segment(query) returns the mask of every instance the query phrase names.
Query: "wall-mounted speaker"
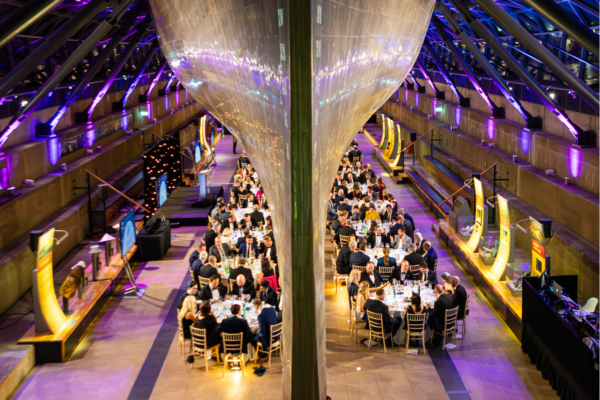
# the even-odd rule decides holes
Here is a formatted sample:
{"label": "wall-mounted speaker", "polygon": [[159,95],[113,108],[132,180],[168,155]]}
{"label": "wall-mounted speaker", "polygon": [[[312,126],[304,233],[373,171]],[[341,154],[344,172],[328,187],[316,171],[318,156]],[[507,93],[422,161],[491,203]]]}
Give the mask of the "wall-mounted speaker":
{"label": "wall-mounted speaker", "polygon": [[101,200],[107,200],[109,195],[108,192],[108,186],[105,184],[99,184],[98,187],[98,199]]}
{"label": "wall-mounted speaker", "polygon": [[547,219],[544,218],[540,219],[539,220],[539,221],[542,225],[543,226],[544,238],[547,239],[551,238],[552,234],[551,229],[552,224],[552,220],[551,219]]}
{"label": "wall-mounted speaker", "polygon": [[43,230],[33,230],[31,231],[30,232],[30,248],[32,252],[36,252],[38,251],[39,237],[43,234]]}

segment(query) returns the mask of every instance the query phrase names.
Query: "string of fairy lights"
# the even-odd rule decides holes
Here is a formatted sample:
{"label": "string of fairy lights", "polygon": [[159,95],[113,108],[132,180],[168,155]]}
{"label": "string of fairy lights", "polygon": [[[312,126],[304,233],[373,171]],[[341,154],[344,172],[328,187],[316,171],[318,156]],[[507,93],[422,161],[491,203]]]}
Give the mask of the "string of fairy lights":
{"label": "string of fairy lights", "polygon": [[145,218],[146,220],[154,216],[158,209],[158,201],[157,197],[159,176],[167,173],[167,191],[169,196],[174,189],[180,185],[182,177],[182,170],[180,150],[180,142],[179,131],[171,135],[166,136],[143,154],[144,178],[144,199],[145,207],[152,211],[151,213],[146,213]]}

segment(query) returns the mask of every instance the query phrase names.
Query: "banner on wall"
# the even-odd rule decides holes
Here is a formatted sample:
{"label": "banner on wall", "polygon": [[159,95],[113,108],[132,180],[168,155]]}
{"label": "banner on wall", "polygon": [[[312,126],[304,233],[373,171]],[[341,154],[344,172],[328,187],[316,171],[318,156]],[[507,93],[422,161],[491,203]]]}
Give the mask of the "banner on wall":
{"label": "banner on wall", "polygon": [[389,131],[388,133],[387,117],[383,116],[382,119],[382,138],[380,143],[379,148],[383,152],[387,149],[388,139]]}
{"label": "banner on wall", "polygon": [[389,159],[391,158],[391,155],[393,150],[393,146],[395,141],[395,137],[394,124],[392,119],[388,118],[386,122],[387,127],[387,131],[388,141],[387,146],[383,152],[384,158]]}
{"label": "banner on wall", "polygon": [[530,217],[530,227],[532,246],[532,275],[537,276],[541,275],[546,269],[546,258],[545,247],[543,243],[544,239],[543,225],[535,219]]}
{"label": "banner on wall", "polygon": [[128,128],[130,115],[129,115],[83,133],[79,135],[60,142],[61,154],[61,158],[78,150],[83,148],[92,146],[96,142],[115,133]]}
{"label": "banner on wall", "polygon": [[500,280],[504,273],[507,264],[512,261],[514,256],[512,252],[514,249],[514,239],[511,225],[510,224],[510,219],[508,205],[508,201],[498,194],[497,198],[497,202],[499,210],[500,228],[499,246],[498,253],[490,271],[497,280]]}
{"label": "banner on wall", "polygon": [[52,229],[39,237],[38,246],[37,267],[33,272],[34,283],[35,287],[34,294],[35,324],[35,328],[36,332],[49,332],[56,334],[64,325],[67,319],[64,314],[58,302],[55,292],[53,276],[53,259],[54,229]]}
{"label": "banner on wall", "polygon": [[473,252],[476,251],[479,245],[482,236],[487,233],[487,208],[484,201],[484,197],[482,183],[479,179],[473,177],[473,181],[475,192],[475,217],[473,231],[466,246]]}

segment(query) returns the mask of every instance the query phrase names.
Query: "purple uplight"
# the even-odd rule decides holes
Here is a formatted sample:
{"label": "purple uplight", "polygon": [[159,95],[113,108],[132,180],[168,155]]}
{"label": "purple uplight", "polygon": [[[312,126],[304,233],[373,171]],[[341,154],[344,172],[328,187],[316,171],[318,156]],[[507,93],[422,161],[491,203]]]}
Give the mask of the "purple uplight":
{"label": "purple uplight", "polygon": [[169,110],[169,98],[170,97],[166,96],[164,98],[164,103],[165,111]]}
{"label": "purple uplight", "polygon": [[59,137],[53,137],[48,139],[47,144],[48,157],[50,164],[54,166],[55,165],[57,164],[61,156],[60,139]]}
{"label": "purple uplight", "polygon": [[6,166],[7,167],[0,169],[0,189],[3,189],[7,188],[10,184],[10,180],[11,176],[10,171],[10,163],[8,159],[8,157],[1,157],[0,161],[6,160]]}
{"label": "purple uplight", "polygon": [[490,119],[489,119],[487,120],[486,121],[486,129],[487,135],[490,140],[494,140],[495,134],[495,121]]}
{"label": "purple uplight", "polygon": [[436,98],[433,98],[432,101],[432,113],[435,117],[436,113],[436,108],[437,102]]}
{"label": "purple uplight", "polygon": [[408,104],[409,97],[409,93],[407,89],[406,88],[404,92],[405,96],[405,103]]}
{"label": "purple uplight", "polygon": [[455,110],[455,122],[456,126],[460,126],[461,120],[461,114],[462,110],[459,108],[457,107],[453,110]]}
{"label": "purple uplight", "polygon": [[420,94],[416,93],[414,95],[415,106],[418,107],[419,105],[419,95]]}
{"label": "purple uplight", "polygon": [[530,132],[524,131],[520,131],[519,134],[519,138],[521,149],[524,154],[529,154],[530,138]]}
{"label": "purple uplight", "polygon": [[580,151],[576,149],[571,147],[570,149],[569,147],[569,170],[573,178],[578,178],[581,172],[581,153]]}

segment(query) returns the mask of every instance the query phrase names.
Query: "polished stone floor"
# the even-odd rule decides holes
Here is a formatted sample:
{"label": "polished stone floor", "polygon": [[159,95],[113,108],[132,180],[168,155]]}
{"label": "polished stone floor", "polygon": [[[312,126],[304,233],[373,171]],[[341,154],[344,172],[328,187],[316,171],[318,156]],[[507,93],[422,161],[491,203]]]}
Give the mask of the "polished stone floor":
{"label": "polished stone floor", "polygon": [[[252,373],[253,362],[248,364],[245,373],[228,371],[222,379],[222,366],[212,363],[209,371],[205,373],[203,361],[191,367],[183,363],[174,331],[173,307],[177,292],[189,278],[187,257],[206,228],[188,227],[174,229],[173,245],[165,259],[140,265],[136,272],[137,281],[149,287],[141,300],[111,300],[71,359],[65,364],[38,365],[13,397],[20,400],[31,399],[180,399],[200,396],[218,400],[281,399],[282,364],[276,356],[271,367],[261,378]],[[431,225],[435,220],[409,188],[394,184],[386,176],[385,181],[402,206],[412,215],[425,238],[432,241],[440,257],[439,271],[458,275],[472,297],[467,333],[454,350],[407,356],[402,348],[395,347],[384,354],[381,346],[370,350],[351,339],[348,323],[347,291],[341,287],[336,294],[330,278],[330,268],[326,268],[327,392],[333,400],[393,398],[408,399],[557,399],[556,395],[521,350],[518,341],[483,296],[463,274],[431,231]],[[218,145],[217,166],[211,181],[222,185],[230,182],[236,156],[232,155],[230,138],[226,138]],[[365,138],[359,134],[358,139],[366,160],[371,163],[378,174],[383,172],[370,158],[370,146]],[[326,261],[328,266],[332,249],[327,243]]]}

